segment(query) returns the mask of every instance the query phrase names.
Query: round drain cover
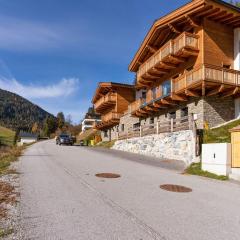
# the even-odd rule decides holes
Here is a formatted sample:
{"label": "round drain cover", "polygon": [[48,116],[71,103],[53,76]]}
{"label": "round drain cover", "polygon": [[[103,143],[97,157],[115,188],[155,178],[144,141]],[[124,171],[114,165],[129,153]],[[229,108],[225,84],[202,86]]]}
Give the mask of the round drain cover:
{"label": "round drain cover", "polygon": [[177,185],[167,184],[163,184],[165,185],[160,185],[160,188],[167,191],[176,192],[183,193],[192,192],[192,189],[184,186]]}
{"label": "round drain cover", "polygon": [[95,175],[96,177],[105,178],[117,178],[121,177],[121,175],[114,173],[99,173]]}

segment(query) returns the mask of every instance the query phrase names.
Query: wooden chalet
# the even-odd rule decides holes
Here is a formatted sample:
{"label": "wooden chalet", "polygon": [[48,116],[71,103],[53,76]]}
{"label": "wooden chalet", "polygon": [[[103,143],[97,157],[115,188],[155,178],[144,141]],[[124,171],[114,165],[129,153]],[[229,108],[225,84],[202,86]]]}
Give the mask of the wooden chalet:
{"label": "wooden chalet", "polygon": [[[167,15],[155,21],[138,50],[129,66],[129,70],[136,73],[136,90],[147,89],[146,97],[139,98],[131,104],[130,109],[132,115],[137,117],[144,118],[151,116],[157,112],[170,109],[184,103],[186,106],[190,98],[206,99],[211,96],[217,96],[221,98],[223,103],[227,97],[238,98],[240,94],[240,9],[232,5],[220,0],[192,0],[192,1]],[[227,120],[223,116],[222,120]]]}
{"label": "wooden chalet", "polygon": [[105,131],[119,124],[120,119],[125,111],[127,110],[130,103],[134,101],[135,97],[135,89],[133,85],[124,84],[120,83],[106,82],[100,82],[96,90],[95,94],[92,100],[92,102],[97,113],[101,114],[101,118],[102,122],[94,126],[99,130]]}

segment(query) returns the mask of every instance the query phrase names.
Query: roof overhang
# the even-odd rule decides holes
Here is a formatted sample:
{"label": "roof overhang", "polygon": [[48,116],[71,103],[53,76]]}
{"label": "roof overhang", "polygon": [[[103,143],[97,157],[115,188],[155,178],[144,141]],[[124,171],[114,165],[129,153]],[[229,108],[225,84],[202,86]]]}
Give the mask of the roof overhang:
{"label": "roof overhang", "polygon": [[92,101],[93,104],[100,98],[104,95],[111,91],[113,91],[122,88],[134,89],[136,87],[133,85],[120,83],[112,82],[100,82],[96,90],[93,98]]}
{"label": "roof overhang", "polygon": [[[154,23],[147,34],[135,55],[129,66],[129,71],[136,72],[141,64],[141,58],[147,51],[151,51],[151,47],[153,43],[156,39],[161,32],[165,36],[164,31],[177,31],[173,27],[185,21],[188,22],[193,18],[197,16],[200,18],[206,17],[213,16],[214,12],[218,10],[220,13],[225,11],[227,18],[227,14],[232,19],[240,17],[240,8],[239,8],[221,0],[192,0],[192,1],[177,9],[169,14],[166,15],[154,22]],[[240,18],[239,23],[240,25]]]}

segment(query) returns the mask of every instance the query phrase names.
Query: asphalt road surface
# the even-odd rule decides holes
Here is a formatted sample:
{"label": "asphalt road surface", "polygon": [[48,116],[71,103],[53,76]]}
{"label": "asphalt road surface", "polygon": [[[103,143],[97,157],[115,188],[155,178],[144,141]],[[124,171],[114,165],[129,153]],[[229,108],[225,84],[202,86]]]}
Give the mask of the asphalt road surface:
{"label": "asphalt road surface", "polygon": [[[38,143],[28,148],[20,159],[21,205],[21,222],[24,233],[24,239],[77,240],[150,240],[154,239],[171,240],[240,240],[240,184],[211,180],[195,176],[183,175],[176,171],[164,169],[157,166],[144,164],[127,159],[125,153],[124,157],[119,153],[111,154],[107,151],[99,151],[83,147],[56,146],[52,140]],[[160,184],[177,184],[192,188],[193,192],[185,193],[178,193],[165,191],[159,188]],[[97,178],[94,174],[104,172],[118,173],[122,176],[117,179],[105,179]]]}

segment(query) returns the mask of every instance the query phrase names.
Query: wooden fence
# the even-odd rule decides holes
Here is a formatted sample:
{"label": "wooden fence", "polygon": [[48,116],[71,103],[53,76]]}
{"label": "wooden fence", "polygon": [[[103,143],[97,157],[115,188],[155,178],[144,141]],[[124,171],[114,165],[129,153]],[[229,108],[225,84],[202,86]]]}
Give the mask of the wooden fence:
{"label": "wooden fence", "polygon": [[195,123],[194,123],[192,115],[184,117],[173,119],[172,117],[171,119],[164,121],[158,121],[155,123],[148,124],[142,125],[138,127],[131,127],[127,129],[127,131],[118,133],[118,139],[120,140],[137,137],[142,137],[147,135],[164,133],[175,132],[183,130],[194,130],[195,128]]}

